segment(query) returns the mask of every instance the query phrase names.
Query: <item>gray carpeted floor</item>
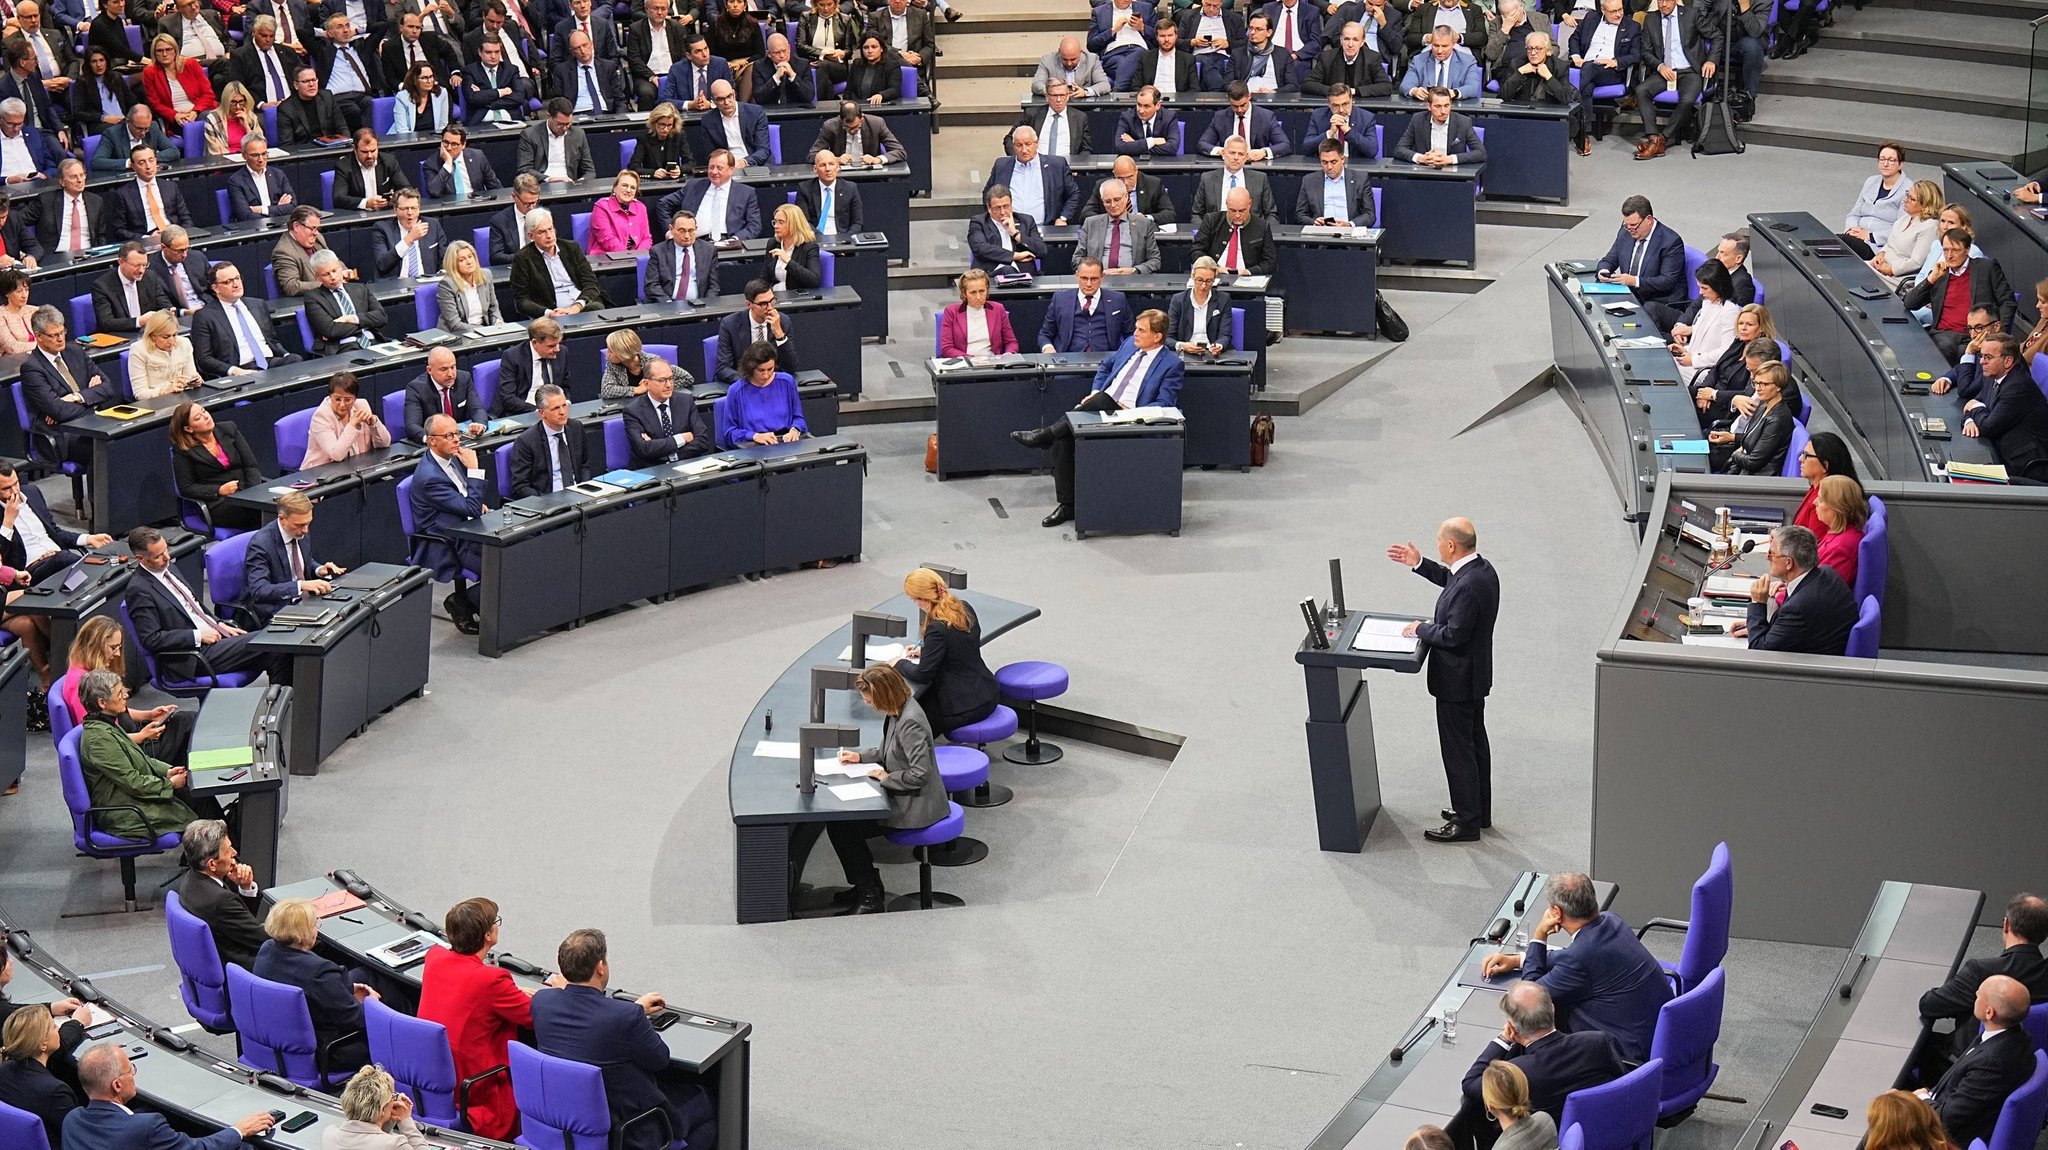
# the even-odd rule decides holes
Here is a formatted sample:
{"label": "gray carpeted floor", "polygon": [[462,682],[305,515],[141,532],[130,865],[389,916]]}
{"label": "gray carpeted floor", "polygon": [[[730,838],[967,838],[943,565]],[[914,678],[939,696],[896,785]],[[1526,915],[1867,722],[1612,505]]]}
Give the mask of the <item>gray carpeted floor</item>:
{"label": "gray carpeted floor", "polygon": [[[552,636],[492,662],[441,627],[430,694],[383,719],[292,790],[283,861],[287,877],[351,866],[431,914],[472,893],[501,901],[508,947],[544,959],[567,929],[596,924],[610,932],[617,981],[755,1023],[753,1130],[758,1147],[1299,1147],[1322,1125],[1408,1023],[1518,870],[1583,866],[1587,845],[1593,649],[1612,617],[1636,544],[1581,428],[1550,394],[1459,434],[1551,361],[1540,261],[1600,255],[1611,241],[1622,196],[1645,191],[1683,235],[1704,247],[1748,210],[1799,208],[1839,218],[1870,165],[1866,161],[1754,148],[1744,158],[1635,164],[1610,147],[1573,167],[1574,202],[1597,213],[1572,233],[1522,230],[1488,240],[1498,282],[1480,295],[1417,298],[1415,338],[1306,418],[1282,422],[1271,467],[1251,474],[1190,472],[1182,536],[1076,540],[1038,526],[1052,491],[1043,475],[937,483],[920,469],[926,425],[861,428],[872,453],[864,563],[734,584]],[[1045,616],[990,646],[989,660],[1056,659],[1073,673],[1065,705],[1185,736],[1172,764],[1077,745],[1052,769],[1001,768],[1019,800],[969,819],[995,853],[979,867],[938,876],[971,904],[961,911],[736,927],[723,767],[753,701],[821,633],[894,591],[905,570],[927,559],[967,567],[976,588],[1040,605]],[[1387,809],[1361,856],[1319,853],[1304,768],[1294,600],[1324,587],[1323,560],[1343,556],[1351,604],[1426,611],[1434,589],[1379,556],[1389,541],[1428,541],[1439,519],[1469,514],[1505,585],[1492,707],[1499,827],[1479,846],[1435,847],[1419,837],[1444,799],[1431,707],[1419,681],[1373,683]],[[0,803],[0,903],[102,988],[158,1017],[182,1022],[160,917],[58,919],[118,897],[113,865],[74,860],[47,742],[35,742],[22,794]],[[1840,960],[1828,949],[1739,942],[1730,950],[1723,1088],[1757,1102],[1775,1078]],[[1668,1147],[1729,1146],[1746,1109],[1718,1102],[1666,1137]],[[913,867],[886,868],[892,891],[915,889]],[[824,882],[835,868],[822,848],[811,873]],[[1736,861],[1738,888],[1767,880]]]}

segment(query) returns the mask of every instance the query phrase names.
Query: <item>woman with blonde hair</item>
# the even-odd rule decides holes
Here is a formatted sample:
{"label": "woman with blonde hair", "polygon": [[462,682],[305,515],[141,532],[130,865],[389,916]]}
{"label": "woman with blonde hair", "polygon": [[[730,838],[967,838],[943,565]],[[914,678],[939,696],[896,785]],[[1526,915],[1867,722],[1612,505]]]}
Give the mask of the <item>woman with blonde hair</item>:
{"label": "woman with blonde hair", "polygon": [[430,1146],[414,1119],[411,1099],[397,1091],[395,1078],[380,1065],[372,1064],[359,1069],[341,1090],[340,1106],[345,1122],[325,1129],[322,1138],[322,1150],[427,1150]]}
{"label": "woman with blonde hair", "polygon": [[1488,1118],[1498,1123],[1501,1132],[1493,1150],[1555,1150],[1559,1143],[1555,1121],[1543,1111],[1532,1111],[1526,1074],[1511,1061],[1494,1060],[1482,1071],[1481,1088],[1482,1098]]}
{"label": "woman with blonde hair", "polygon": [[151,60],[142,72],[142,83],[145,99],[154,113],[168,125],[182,125],[192,122],[218,106],[217,97],[200,60],[183,56],[178,39],[166,34],[158,34],[151,42]]}
{"label": "woman with blonde hair", "polygon": [[1834,569],[1847,585],[1853,588],[1857,578],[1860,547],[1870,515],[1868,498],[1859,482],[1848,475],[1827,475],[1815,485],[1815,514],[1827,530],[1819,536],[1818,562]]}
{"label": "woman with blonde hair", "polygon": [[[126,678],[124,632],[111,616],[99,615],[85,620],[74,637],[68,653],[68,668],[62,679],[62,698],[75,727],[88,715],[79,695],[79,683],[88,672],[106,670]],[[155,757],[174,764],[185,762],[198,707],[186,710],[174,704],[164,704],[149,710],[130,709],[122,726],[138,746],[154,740]],[[156,735],[144,735],[152,724],[161,724]]]}
{"label": "woman with blonde hair", "polygon": [[40,1118],[51,1146],[61,1150],[60,1136],[65,1115],[84,1103],[74,1088],[52,1072],[48,1064],[63,1044],[62,1030],[47,1004],[23,1002],[6,1015],[4,1025],[0,1025],[0,1102]]}
{"label": "woman with blonde hair", "polygon": [[958,279],[959,302],[945,307],[939,318],[940,356],[996,355],[1016,354],[1021,347],[1003,305],[989,300],[991,281],[986,269],[970,268]]}
{"label": "woman with blonde hair", "polygon": [[694,158],[685,133],[681,113],[673,102],[658,103],[648,114],[646,130],[635,137],[635,147],[628,169],[646,178],[659,180],[679,179],[685,169],[694,165]]}
{"label": "woman with blonde hair", "polygon": [[273,905],[262,925],[268,938],[257,951],[252,972],[258,977],[300,988],[304,993],[317,1047],[326,1053],[324,1068],[329,1075],[353,1070],[369,1062],[361,1002],[366,998],[379,996],[368,985],[353,982],[342,966],[312,952],[318,937],[318,916],[310,899],[285,899]]}
{"label": "woman with blonde hair", "polygon": [[622,402],[647,392],[647,384],[644,377],[648,359],[637,331],[620,328],[606,338],[606,365],[600,382],[600,400],[608,402]]}
{"label": "woman with blonde hair", "polygon": [[1954,1150],[1938,1114],[1929,1103],[1912,1092],[1892,1089],[1875,1097],[1867,1107],[1867,1130],[1863,1150]]}
{"label": "woman with blonde hair", "polygon": [[258,103],[245,85],[238,81],[231,81],[222,88],[219,94],[220,106],[206,112],[203,122],[205,152],[210,156],[232,155],[239,156],[245,139],[249,134],[263,135],[263,125],[257,111]]}
{"label": "woman with blonde hair", "polygon": [[140,339],[130,348],[127,365],[131,392],[138,399],[156,398],[198,388],[203,380],[195,365],[193,347],[189,338],[180,333],[176,319],[170,311],[156,311],[144,323]]}
{"label": "woman with blonde hair", "polygon": [[883,890],[867,839],[893,830],[925,828],[947,817],[951,808],[935,758],[932,727],[903,676],[892,665],[871,665],[858,674],[856,685],[862,701],[886,717],[879,746],[839,752],[841,764],[876,764],[867,774],[881,786],[890,808],[880,819],[829,822],[826,828],[852,890],[840,914],[865,914],[885,911]]}
{"label": "woman with blonde hair", "polygon": [[448,245],[444,259],[441,282],[436,290],[441,329],[460,335],[472,334],[476,328],[502,322],[497,292],[489,273],[485,272],[477,250],[470,241],[458,240]]}
{"label": "woman with blonde hair", "polygon": [[814,230],[800,207],[786,202],[775,209],[772,216],[772,227],[775,244],[765,255],[759,273],[760,278],[771,282],[777,291],[800,290],[816,290],[822,286],[823,276],[821,254]]}
{"label": "woman with blonde hair", "polygon": [[1935,241],[1940,213],[1946,205],[1941,186],[1929,179],[1912,183],[1905,196],[1899,214],[1888,233],[1882,249],[1866,262],[1895,292],[1917,273],[1926,260]]}
{"label": "woman with blonde hair", "polygon": [[912,684],[927,685],[921,704],[933,730],[942,734],[984,719],[993,712],[999,701],[996,679],[983,660],[981,630],[976,614],[966,602],[954,595],[941,576],[927,568],[917,568],[904,578],[904,592],[919,609],[921,642],[907,649],[905,658],[895,664],[897,671]]}
{"label": "woman with blonde hair", "polygon": [[613,178],[611,194],[596,201],[592,208],[586,254],[593,257],[618,252],[649,251],[653,244],[649,227],[649,216],[646,204],[639,199],[640,175],[629,168],[620,172]]}

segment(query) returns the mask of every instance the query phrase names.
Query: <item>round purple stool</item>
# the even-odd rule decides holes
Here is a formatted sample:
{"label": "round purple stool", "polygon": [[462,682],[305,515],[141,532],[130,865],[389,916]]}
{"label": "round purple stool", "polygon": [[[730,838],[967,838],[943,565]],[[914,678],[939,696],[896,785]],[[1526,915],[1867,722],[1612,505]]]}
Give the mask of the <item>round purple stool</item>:
{"label": "round purple stool", "polygon": [[936,823],[924,828],[891,831],[885,837],[894,845],[911,847],[919,866],[920,888],[918,894],[900,896],[889,904],[889,910],[932,909],[936,906],[955,907],[964,906],[964,900],[955,895],[933,891],[929,848],[957,840],[964,827],[964,813],[959,804],[950,802],[948,815]]}
{"label": "round purple stool", "polygon": [[1069,685],[1069,676],[1064,668],[1050,662],[1026,661],[1005,665],[996,672],[1001,697],[1024,702],[1027,719],[1027,741],[1021,746],[1011,746],[1002,755],[1009,762],[1030,765],[1038,765],[1056,762],[1064,756],[1060,746],[1039,740],[1036,728],[1036,701],[1064,695]]}
{"label": "round purple stool", "polygon": [[[936,760],[949,796],[967,797],[965,793],[988,782],[989,758],[983,751],[968,746],[940,745],[934,748]],[[990,853],[985,842],[963,835],[947,843],[929,848],[926,854],[933,866],[966,866],[982,861]]]}
{"label": "round purple stool", "polygon": [[[951,743],[973,745],[985,754],[987,744],[1009,738],[1018,731],[1017,712],[999,703],[991,714],[978,722],[946,732],[946,737]],[[977,808],[996,807],[1008,802],[1014,796],[1010,788],[984,779],[970,795],[960,800],[962,806]]]}

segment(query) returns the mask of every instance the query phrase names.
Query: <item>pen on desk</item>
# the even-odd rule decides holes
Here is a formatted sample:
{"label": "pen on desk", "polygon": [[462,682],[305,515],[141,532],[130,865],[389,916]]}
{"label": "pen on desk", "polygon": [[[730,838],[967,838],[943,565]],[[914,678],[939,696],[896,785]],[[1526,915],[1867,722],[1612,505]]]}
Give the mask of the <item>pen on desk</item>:
{"label": "pen on desk", "polygon": [[353,918],[346,914],[341,914],[337,916],[344,921],[359,925],[363,924],[361,920]]}

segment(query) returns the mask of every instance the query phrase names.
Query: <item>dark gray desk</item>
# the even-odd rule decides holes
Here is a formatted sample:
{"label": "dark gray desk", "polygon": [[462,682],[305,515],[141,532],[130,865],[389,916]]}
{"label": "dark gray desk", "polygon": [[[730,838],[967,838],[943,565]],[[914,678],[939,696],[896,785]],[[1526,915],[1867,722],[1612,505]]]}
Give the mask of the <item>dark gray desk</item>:
{"label": "dark gray desk", "polygon": [[[992,289],[990,298],[1005,307],[1021,349],[1038,350],[1040,332],[1054,294],[1078,290],[1071,275],[1041,275],[1028,285]],[[1105,280],[1105,286],[1125,294],[1135,313],[1150,309],[1167,310],[1173,297],[1186,290],[1188,284],[1184,269],[1181,274],[1126,275]],[[1259,281],[1249,277],[1220,277],[1218,287],[1229,296],[1232,306],[1246,309],[1247,342],[1253,342],[1263,352],[1263,322],[1267,286],[1251,286]]]}
{"label": "dark gray desk", "polygon": [[[1797,1051],[1736,1145],[1744,1150],[1757,1150],[1789,1137],[1806,1150],[1854,1150],[1864,1136],[1868,1100],[1894,1087],[1902,1071],[1913,1062],[1925,1034],[1918,1015],[1919,996],[1946,980],[1964,956],[1985,899],[1981,891],[1887,881],[1880,883],[1877,895],[1836,979],[1830,983]],[[1830,1119],[1811,1112],[1814,1104],[1836,1105],[1848,1111],[1846,1119]]]}
{"label": "dark gray desk", "polygon": [[2035,213],[2043,208],[2012,199],[2012,191],[2030,182],[2028,177],[1999,162],[1972,162],[1945,165],[1943,185],[1947,201],[1968,208],[1979,248],[1999,261],[2007,278],[2018,293],[2018,317],[2028,326],[2038,320],[2032,286],[2048,278],[2048,222]]}
{"label": "dark gray desk", "polygon": [[1073,524],[1076,538],[1105,533],[1166,533],[1176,537],[1180,532],[1187,429],[1183,421],[1131,424],[1109,424],[1099,412],[1067,411],[1063,415],[1073,433],[1075,456]]}
{"label": "dark gray desk", "polygon": [[291,687],[271,685],[212,690],[204,700],[179,704],[200,708],[190,750],[197,752],[247,747],[254,753],[250,765],[192,771],[192,792],[219,800],[233,799],[238,813],[235,843],[240,859],[251,867],[259,887],[275,881],[282,822],[287,812],[287,768],[291,762],[286,749],[286,731],[295,718],[301,696]]}
{"label": "dark gray desk", "polygon": [[[136,565],[124,539],[118,537],[89,553],[88,558],[105,559],[104,563],[83,563],[29,590],[7,606],[10,612],[48,617],[51,627],[51,666],[68,666],[68,649],[85,620],[99,614],[118,619],[118,607]],[[203,586],[203,538],[180,527],[166,527],[161,530],[178,571],[189,587]],[[146,667],[131,638],[124,659],[132,686],[146,679]],[[74,570],[83,569],[87,577],[78,587],[66,592],[62,585]]]}
{"label": "dark gray desk", "polygon": [[[27,692],[34,690],[25,649],[17,641],[0,650],[0,731],[10,732],[7,738],[0,739],[0,791],[14,785],[21,777],[26,767],[27,729]],[[22,738],[12,738],[12,731],[22,731]]]}
{"label": "dark gray desk", "polygon": [[[338,1098],[302,1089],[275,1075],[259,1075],[245,1067],[212,1056],[173,1031],[172,1027],[152,1020],[108,996],[47,953],[21,924],[0,915],[16,974],[7,991],[12,1001],[48,1003],[67,997],[95,1000],[94,1005],[114,1015],[118,1025],[98,1038],[88,1037],[75,1054],[106,1043],[145,1047],[145,1056],[132,1058],[137,1096],[133,1109],[161,1112],[175,1129],[201,1136],[219,1131],[252,1114],[281,1109],[289,1116],[311,1113],[315,1121],[291,1133],[278,1128],[254,1143],[289,1150],[322,1150],[326,1132],[343,1123]],[[509,1150],[509,1144],[436,1128],[431,1134],[434,1144],[464,1150]]]}
{"label": "dark gray desk", "polygon": [[331,610],[324,622],[294,624],[279,618],[254,635],[253,648],[291,658],[295,704],[289,729],[289,762],[293,774],[317,775],[320,763],[344,742],[400,701],[418,696],[427,682],[433,580],[430,572],[418,567],[372,564],[354,568],[335,581],[337,598],[313,598],[286,607],[280,615]]}
{"label": "dark gray desk", "polygon": [[[1997,461],[1990,444],[1962,436],[1962,403],[1954,391],[1938,396],[1922,390],[1950,367],[1927,333],[1862,260],[1846,250],[1838,256],[1816,254],[1812,245],[1840,242],[1828,227],[1806,213],[1751,214],[1752,260],[1757,280],[1767,286],[1769,306],[1779,331],[1822,377],[1850,422],[1844,432],[1862,440],[1862,456],[1875,462],[1878,473],[1867,478],[1942,481],[1946,459],[1989,464]],[[1953,438],[1939,441],[1922,437],[1916,422],[1927,417],[1945,418]],[[1862,289],[1878,298],[1861,298],[1851,293]]]}
{"label": "dark gray desk", "polygon": [[[736,920],[741,923],[778,922],[792,918],[794,887],[806,860],[794,850],[800,841],[807,849],[816,835],[800,833],[813,823],[878,818],[888,807],[882,796],[847,802],[834,797],[822,781],[810,796],[798,789],[800,766],[796,758],[758,754],[761,741],[794,741],[810,712],[810,667],[845,662],[840,655],[851,643],[851,620],[822,638],[785,670],[758,702],[738,735],[729,768],[729,803],[736,830]],[[1039,616],[1039,609],[973,591],[958,592],[975,610],[986,643]],[[825,694],[825,722],[860,727],[864,746],[879,743],[884,717],[861,703],[854,692],[832,691]],[[873,610],[915,620],[916,607],[900,594],[876,606]],[[780,715],[779,727],[770,721]]]}
{"label": "dark gray desk", "polygon": [[[625,492],[588,484],[514,502],[451,530],[456,538],[482,547],[479,651],[492,658],[532,636],[621,607],[707,582],[704,558],[687,553],[708,551],[707,539],[718,539],[718,549],[757,564],[742,571],[783,569],[821,560],[857,557],[861,543],[861,499],[867,454],[857,443],[835,435],[736,450],[712,456],[724,469],[706,472],[688,463],[643,470],[657,481]],[[753,485],[759,498],[728,499],[724,487]],[[731,527],[735,533],[721,536],[698,533],[707,520]],[[671,564],[678,549],[687,554],[679,570]],[[713,560],[717,576],[729,559]],[[705,517],[694,514],[701,499]]]}
{"label": "dark gray desk", "polygon": [[[266,906],[288,898],[317,898],[339,889],[353,889],[369,905],[320,920],[319,950],[342,964],[370,972],[389,1006],[410,1013],[416,1012],[424,963],[419,962],[394,970],[367,953],[421,929],[440,936],[439,924],[346,872],[265,889]],[[670,1070],[705,1086],[715,1096],[719,1121],[718,1150],[744,1150],[748,1143],[751,1024],[670,1004],[682,1017],[659,1033],[671,1056]],[[492,963],[508,969],[522,989],[539,990],[546,972],[501,950],[488,956]],[[611,995],[631,999],[634,995],[614,987]]]}
{"label": "dark gray desk", "polygon": [[[1663,470],[1703,473],[1709,471],[1705,440],[1690,389],[1681,384],[1681,370],[1666,347],[1632,349],[1612,347],[1614,340],[1659,334],[1630,292],[1591,294],[1581,291],[1594,277],[1569,272],[1557,264],[1546,265],[1554,357],[1567,396],[1590,434],[1621,499],[1624,519],[1639,523],[1652,513],[1656,475]],[[1636,310],[1617,317],[1604,309],[1614,303],[1626,303]]]}
{"label": "dark gray desk", "polygon": [[[1409,1134],[1422,1124],[1444,1125],[1455,1115],[1461,1103],[1462,1077],[1482,1048],[1500,1031],[1502,990],[1470,988],[1459,984],[1460,974],[1481,957],[1505,949],[1476,936],[1452,966],[1442,986],[1401,1036],[1402,1055],[1384,1058],[1361,1087],[1309,1145],[1309,1150],[1400,1150]],[[1482,936],[1496,919],[1507,918],[1518,931],[1532,932],[1547,908],[1540,896],[1548,874],[1524,871],[1476,933]],[[1595,897],[1604,910],[1619,890],[1615,884],[1594,880]],[[1441,1023],[1447,1011],[1456,1014],[1457,1037],[1447,1040]],[[1523,899],[1523,910],[1515,910],[1516,899]]]}
{"label": "dark gray desk", "polygon": [[[926,361],[934,391],[940,448],[939,477],[942,481],[965,474],[1039,470],[1046,466],[1044,452],[1022,447],[1009,438],[1010,431],[1046,426],[1088,394],[1103,356],[1083,353],[1033,353],[999,357],[986,365],[949,368],[937,360]],[[1249,468],[1249,437],[1252,355],[1234,351],[1214,360],[1184,360],[1185,377],[1179,404],[1186,416],[1186,466]]]}
{"label": "dark gray desk", "polygon": [[1382,805],[1368,685],[1360,671],[1371,668],[1409,674],[1421,671],[1427,651],[1419,644],[1412,654],[1357,651],[1351,647],[1365,621],[1371,618],[1409,620],[1417,617],[1353,611],[1340,620],[1325,620],[1329,649],[1317,650],[1304,637],[1294,658],[1303,668],[1308,701],[1306,732],[1320,850],[1359,854]]}

